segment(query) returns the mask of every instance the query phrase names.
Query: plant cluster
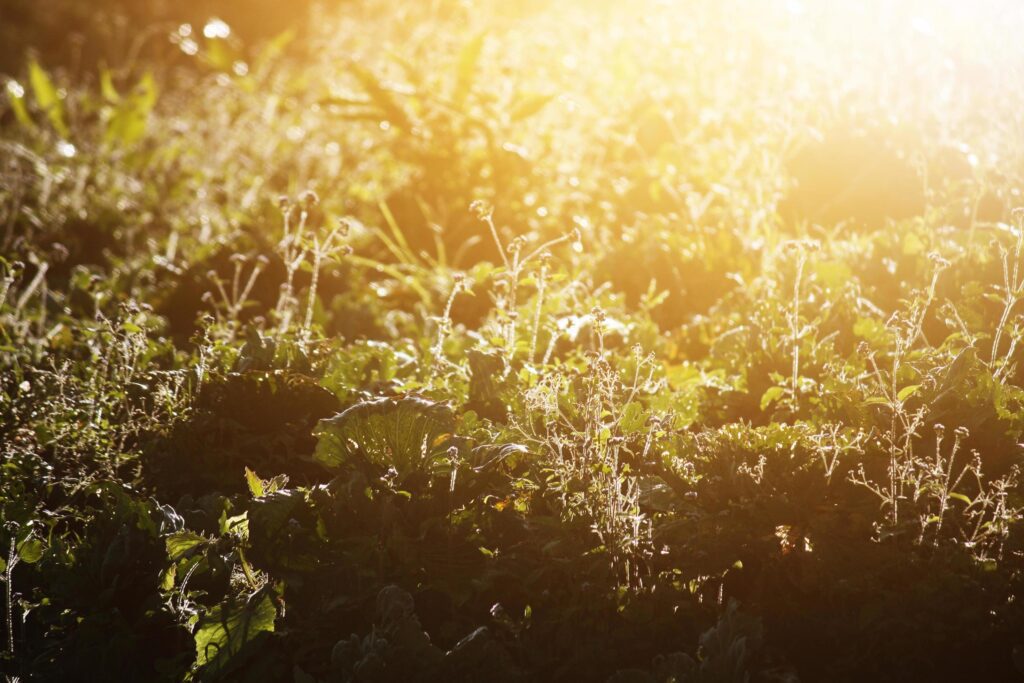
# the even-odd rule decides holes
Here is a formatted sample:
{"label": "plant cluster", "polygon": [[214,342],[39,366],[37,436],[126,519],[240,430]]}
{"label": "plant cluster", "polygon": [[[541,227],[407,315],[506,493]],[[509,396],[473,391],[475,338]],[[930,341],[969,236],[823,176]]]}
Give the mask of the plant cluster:
{"label": "plant cluster", "polygon": [[[879,2],[871,52],[847,28],[861,10],[773,3],[568,3],[353,0],[332,8],[298,4],[284,32],[241,30],[190,5],[145,10],[111,0],[96,17],[129,17],[140,39],[77,55],[4,48],[0,132],[0,673],[13,680],[258,681],[385,683],[392,681],[606,681],[620,683],[1018,679],[1024,672],[1024,366],[1024,250],[1022,101],[1014,70],[1014,26],[972,23],[951,8],[925,27],[910,10]],[[47,34],[45,19],[18,4],[25,42]],[[99,41],[111,26],[82,27]]]}

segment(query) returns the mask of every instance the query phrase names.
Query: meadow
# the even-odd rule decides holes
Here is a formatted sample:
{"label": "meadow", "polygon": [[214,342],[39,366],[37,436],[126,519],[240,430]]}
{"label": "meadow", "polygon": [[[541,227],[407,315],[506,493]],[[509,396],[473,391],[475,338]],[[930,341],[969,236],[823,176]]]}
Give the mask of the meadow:
{"label": "meadow", "polygon": [[1024,11],[1011,2],[747,0],[514,0],[213,1],[0,0],[0,673],[7,682],[62,681],[787,683],[825,681],[1018,681],[1024,679],[1024,116]]}

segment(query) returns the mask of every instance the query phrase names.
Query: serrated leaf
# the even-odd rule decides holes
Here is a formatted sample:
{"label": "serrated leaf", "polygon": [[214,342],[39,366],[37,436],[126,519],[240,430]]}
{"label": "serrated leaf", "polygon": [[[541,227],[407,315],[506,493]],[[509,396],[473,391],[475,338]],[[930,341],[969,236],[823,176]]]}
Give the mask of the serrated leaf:
{"label": "serrated leaf", "polygon": [[207,538],[189,530],[182,530],[174,533],[167,537],[165,544],[166,550],[169,558],[172,562],[180,559],[195,548],[207,542]]}
{"label": "serrated leaf", "polygon": [[274,631],[277,613],[270,593],[265,590],[257,593],[242,605],[230,600],[213,608],[199,620],[195,633],[196,665],[207,667],[204,674],[214,674],[223,669],[229,662],[247,643],[261,633]]}
{"label": "serrated leaf", "polygon": [[263,481],[261,479],[254,471],[247,467],[245,467],[245,479],[250,492],[254,498],[262,497],[265,493],[265,489]]}

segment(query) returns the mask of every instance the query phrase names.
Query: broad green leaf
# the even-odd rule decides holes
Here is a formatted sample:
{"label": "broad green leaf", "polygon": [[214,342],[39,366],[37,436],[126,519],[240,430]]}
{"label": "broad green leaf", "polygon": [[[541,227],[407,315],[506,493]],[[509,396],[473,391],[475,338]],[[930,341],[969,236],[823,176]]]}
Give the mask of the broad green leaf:
{"label": "broad green leaf", "polygon": [[135,86],[130,96],[121,99],[109,116],[104,136],[105,144],[117,144],[123,146],[129,146],[139,141],[145,134],[150,114],[155,106],[157,99],[157,89],[154,77],[151,73],[146,73]]}
{"label": "broad green leaf", "polygon": [[448,406],[418,397],[410,396],[401,398],[383,398],[360,402],[331,419],[321,420],[315,432],[319,438],[315,458],[330,466],[340,466],[351,458],[357,457],[383,468],[394,466],[401,476],[423,468],[444,451],[444,444],[435,445],[438,437],[454,431],[454,415]]}
{"label": "broad green leaf", "polygon": [[37,104],[45,113],[56,131],[63,137],[67,137],[69,133],[64,117],[63,105],[57,88],[48,74],[35,59],[29,61],[28,67],[29,73],[29,81]]}
{"label": "broad green leaf", "polygon": [[207,538],[189,530],[182,530],[174,533],[167,537],[165,544],[168,556],[171,561],[176,561],[184,556],[193,549],[207,542]]}
{"label": "broad green leaf", "polygon": [[622,432],[626,434],[631,434],[643,431],[648,417],[643,405],[640,402],[634,401],[629,403],[624,407],[622,415],[619,422],[619,426]]}
{"label": "broad green leaf", "polygon": [[866,318],[860,318],[854,323],[853,332],[856,336],[866,340],[873,346],[878,347],[882,347],[887,343],[891,336],[890,331],[885,327],[884,323],[876,319],[864,317]]}
{"label": "broad green leaf", "polygon": [[853,276],[852,270],[844,261],[834,260],[821,262],[815,265],[815,270],[817,275],[822,284],[829,289],[838,289],[851,280]]}
{"label": "broad green leaf", "polygon": [[42,540],[30,537],[18,544],[17,551],[20,560],[28,564],[32,564],[38,562],[42,557],[45,546]]}
{"label": "broad green leaf", "polygon": [[257,593],[243,604],[230,600],[213,608],[200,619],[195,634],[196,656],[196,665],[208,667],[204,673],[213,674],[223,669],[230,661],[245,645],[260,633],[274,631],[277,613],[270,593],[265,590]]}

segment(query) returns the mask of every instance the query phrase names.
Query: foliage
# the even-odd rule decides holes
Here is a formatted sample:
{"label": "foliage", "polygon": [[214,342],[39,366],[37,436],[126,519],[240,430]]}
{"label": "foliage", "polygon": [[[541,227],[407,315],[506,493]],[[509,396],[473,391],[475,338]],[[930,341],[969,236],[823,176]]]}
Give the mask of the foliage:
{"label": "foliage", "polygon": [[[1020,212],[1022,94],[1015,71],[1017,25],[980,22],[945,4],[931,26],[903,5],[880,12],[869,43],[849,29],[863,10],[771,3],[353,1],[311,10],[304,3],[218,4],[219,18],[184,4],[105,1],[85,20],[77,3],[53,3],[53,16],[17,1],[0,29],[0,360],[0,671],[12,680],[261,681],[583,681],[707,683],[714,681],[1017,680],[1024,669],[1024,485],[1020,472],[1024,431],[1024,213]],[[77,26],[90,47],[49,46],[56,21]]]}

